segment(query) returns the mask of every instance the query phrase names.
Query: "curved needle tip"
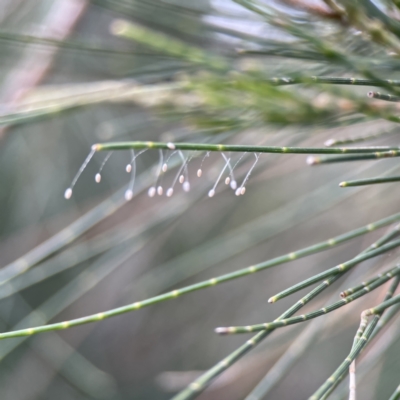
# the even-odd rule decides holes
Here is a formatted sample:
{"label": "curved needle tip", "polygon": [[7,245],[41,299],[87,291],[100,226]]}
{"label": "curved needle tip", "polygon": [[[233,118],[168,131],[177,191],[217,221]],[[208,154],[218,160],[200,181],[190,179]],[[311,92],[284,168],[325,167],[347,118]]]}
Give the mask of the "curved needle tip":
{"label": "curved needle tip", "polygon": [[346,187],[347,186],[347,182],[341,182],[340,184],[339,182],[339,187]]}
{"label": "curved needle tip", "polygon": [[272,296],[269,300],[268,298],[268,303],[273,303],[277,300],[273,297]]}

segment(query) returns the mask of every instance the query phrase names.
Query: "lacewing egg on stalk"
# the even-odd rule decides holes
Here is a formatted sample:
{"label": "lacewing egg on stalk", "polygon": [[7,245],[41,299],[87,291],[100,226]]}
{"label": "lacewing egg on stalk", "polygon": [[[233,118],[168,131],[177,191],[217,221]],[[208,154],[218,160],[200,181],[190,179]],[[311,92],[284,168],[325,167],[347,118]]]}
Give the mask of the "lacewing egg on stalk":
{"label": "lacewing egg on stalk", "polygon": [[71,188],[67,188],[64,194],[65,199],[70,199],[72,195],[72,190]]}
{"label": "lacewing egg on stalk", "polygon": [[154,187],[150,187],[148,190],[148,196],[150,197],[154,197],[156,193],[156,188]]}
{"label": "lacewing egg on stalk", "polygon": [[125,193],[125,197],[126,201],[130,201],[133,197],[133,191],[130,189],[128,189]]}

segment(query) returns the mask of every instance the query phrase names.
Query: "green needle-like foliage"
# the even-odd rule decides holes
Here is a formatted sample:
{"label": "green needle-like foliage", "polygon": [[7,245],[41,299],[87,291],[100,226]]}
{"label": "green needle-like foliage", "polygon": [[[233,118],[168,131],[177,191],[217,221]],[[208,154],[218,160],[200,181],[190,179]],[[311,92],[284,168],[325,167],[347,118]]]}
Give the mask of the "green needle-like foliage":
{"label": "green needle-like foliage", "polygon": [[[349,367],[366,345],[378,323],[382,312],[386,308],[379,306],[380,307],[379,311],[375,308],[371,310],[374,310],[373,314],[377,314],[369,324],[368,323],[367,315],[368,317],[370,310],[363,312],[359,328],[354,339],[354,344],[352,349],[348,356],[344,361],[319,389],[310,398],[310,400],[316,400],[321,398],[340,377]],[[400,281],[399,277],[396,277],[390,287],[385,297],[385,300],[382,304],[390,302],[395,291]]]}
{"label": "green needle-like foliage", "polygon": [[[217,285],[225,282],[258,272],[265,269],[303,257],[317,252],[322,251],[391,223],[400,219],[400,213],[339,236],[303,249],[243,269],[188,286],[157,296],[122,307],[69,321],[4,333],[0,333],[0,339],[14,337],[27,336],[38,333],[49,331],[64,329],[88,323],[95,322],[129,312],[161,302],[172,299],[188,293]],[[399,245],[400,240],[391,242],[386,245],[382,244],[391,239],[394,233],[390,232],[370,248],[379,247],[375,250],[370,249],[358,257],[365,257],[356,262],[381,254],[389,248],[393,248]],[[329,275],[337,275],[345,270],[341,269],[334,274],[330,273]]]}
{"label": "green needle-like foliage", "polygon": [[239,327],[217,328],[216,332],[221,334],[242,333],[247,333],[255,331],[261,331],[267,329],[274,329],[301,322],[318,317],[333,311],[359,298],[382,285],[400,272],[399,267],[395,267],[381,277],[357,291],[352,295],[348,296],[334,304],[313,312],[282,320],[275,322]]}
{"label": "green needle-like foliage", "polygon": [[[398,371],[400,296],[396,291],[400,280],[399,251],[398,165],[400,37],[400,1],[342,0],[224,0],[220,1],[96,0],[86,3],[39,0],[39,4],[0,4],[0,46],[2,50],[0,82],[0,164],[1,265],[0,274],[0,391],[3,398],[68,398],[162,399],[227,398],[231,399],[294,398],[326,399],[336,395],[348,398],[400,398]],[[276,302],[291,295],[298,296],[285,311],[275,315]],[[229,335],[256,333],[241,345]],[[385,234],[371,232],[393,224]],[[184,371],[204,369],[200,376]],[[371,352],[371,366],[363,362]],[[362,322],[356,330],[360,309]]]}

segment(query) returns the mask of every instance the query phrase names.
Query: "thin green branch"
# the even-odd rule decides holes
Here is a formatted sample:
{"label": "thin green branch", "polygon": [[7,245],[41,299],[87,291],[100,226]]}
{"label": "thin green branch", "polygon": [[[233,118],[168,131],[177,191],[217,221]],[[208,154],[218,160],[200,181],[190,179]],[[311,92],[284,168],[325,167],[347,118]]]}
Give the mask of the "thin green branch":
{"label": "thin green branch", "polygon": [[389,269],[389,270],[383,272],[373,277],[366,281],[365,281],[358,285],[345,290],[346,291],[341,292],[340,295],[343,299],[363,289],[368,287],[373,283],[377,281],[380,278],[391,271],[393,269]]}
{"label": "thin green branch", "polygon": [[391,176],[393,177],[373,178],[358,180],[348,181],[344,181],[339,184],[339,187],[348,187],[361,186],[377,184],[382,184],[387,183],[396,182],[400,181],[400,176]]}
{"label": "thin green branch", "polygon": [[[278,381],[280,376],[281,377],[287,374],[288,367],[298,360],[299,356],[305,352],[308,345],[316,336],[318,331],[323,327],[321,323],[314,321],[314,324],[310,324],[308,328],[295,340],[299,343],[294,343],[252,391],[246,398],[246,400],[260,400],[265,398],[267,394]],[[392,307],[379,322],[375,331],[374,330],[374,335],[390,320],[392,311],[396,308]],[[385,243],[385,239],[389,241],[397,226],[394,231],[392,229],[389,233],[369,247],[370,249]],[[326,280],[331,283],[342,275],[337,275]],[[303,298],[297,304],[302,304]],[[335,301],[336,294],[332,297]],[[329,393],[324,398],[328,398]]]}
{"label": "thin green branch", "polygon": [[[324,328],[325,323],[321,323],[321,320],[317,320],[307,325],[307,326],[296,338],[286,350],[284,354],[279,358],[260,381],[245,398],[245,400],[261,400],[266,398],[269,393],[281,379],[287,376],[289,369],[299,360],[301,356],[305,354],[309,348],[318,338]],[[337,294],[335,293],[330,296],[330,300],[325,304],[327,305],[336,300]],[[335,314],[331,319],[338,319],[342,318],[339,314]],[[350,281],[351,276],[349,276],[346,281]]]}
{"label": "thin green branch", "polygon": [[388,300],[383,302],[377,306],[373,308],[369,309],[364,312],[366,317],[367,316],[379,314],[385,310],[385,309],[390,307],[398,303],[400,303],[400,295],[398,295]]}
{"label": "thin green branch", "polygon": [[[214,378],[215,378],[239,359],[242,357],[256,345],[269,335],[273,330],[266,330],[256,334],[253,338],[248,341],[209,370],[176,396],[172,400],[186,400],[194,398],[208,386]],[[340,273],[329,278],[320,284],[297,302],[280,316],[277,320],[290,317],[334,282],[344,274]],[[390,231],[375,242],[363,252],[367,252],[374,248],[382,245],[391,239],[392,231]]]}
{"label": "thin green branch", "polygon": [[170,150],[205,151],[220,152],[226,151],[231,152],[273,153],[292,154],[358,154],[378,152],[400,152],[400,146],[395,146],[391,147],[387,146],[355,147],[325,148],[327,147],[318,148],[308,147],[290,147],[268,146],[246,145],[215,144],[203,143],[188,143],[156,142],[148,141],[146,142],[137,141],[133,142],[115,142],[94,144],[91,149],[97,152],[102,151],[153,149]]}
{"label": "thin green branch", "polygon": [[369,154],[360,154],[337,156],[329,157],[319,157],[309,156],[307,159],[307,165],[315,165],[324,164],[345,162],[354,161],[358,161],[373,160],[385,158],[400,157],[400,151],[391,151],[389,152],[377,152]]}
{"label": "thin green branch", "polygon": [[289,325],[300,323],[324,315],[344,306],[353,301],[365,295],[384,284],[394,276],[397,276],[400,272],[400,266],[396,266],[388,271],[388,272],[368,285],[365,285],[364,288],[351,295],[328,306],[312,312],[281,320],[274,322],[245,326],[219,327],[215,331],[220,334],[240,334],[260,331],[279,328]]}
{"label": "thin green branch", "polygon": [[384,219],[333,238],[288,254],[230,273],[213,278],[191,285],[157,296],[149,298],[143,301],[134,303],[107,311],[68,321],[15,331],[8,332],[0,334],[0,339],[13,337],[26,336],[42,332],[64,329],[92,322],[96,322],[100,320],[129,312],[164,301],[173,299],[185,294],[202,289],[214,286],[221,283],[245,276],[249,275],[274,266],[327,249],[344,242],[396,221],[400,220],[400,212]]}
{"label": "thin green branch", "polygon": [[400,80],[391,80],[369,79],[365,79],[350,77],[349,78],[343,77],[334,77],[312,76],[304,76],[302,77],[275,77],[266,81],[272,85],[277,85],[281,86],[285,85],[302,84],[308,84],[312,83],[319,84],[349,85],[356,86],[371,86],[382,87],[387,85],[396,86],[400,86]]}
{"label": "thin green branch", "polygon": [[324,145],[328,147],[341,145],[354,143],[358,143],[364,141],[373,140],[381,137],[387,135],[395,134],[400,132],[398,127],[396,127],[396,128],[388,130],[384,130],[376,133],[363,135],[359,136],[345,138],[333,139],[335,138],[329,139],[324,143]]}
{"label": "thin green branch", "polygon": [[400,101],[400,97],[388,94],[383,94],[379,92],[374,92],[372,91],[368,93],[368,97],[386,101],[393,102],[398,102]]}
{"label": "thin green branch", "polygon": [[373,319],[367,327],[368,322],[367,317],[372,314],[368,314],[368,310],[362,313],[360,326],[356,334],[354,344],[348,356],[336,370],[314,394],[308,400],[320,400],[323,395],[327,392],[344,373],[346,373],[350,365],[357,357],[366,345],[371,337],[379,320],[381,314],[385,308],[377,310],[381,305],[389,302],[400,281],[400,277],[396,277],[390,287],[385,297],[385,301],[375,308],[369,310],[375,310],[373,314],[378,314]]}
{"label": "thin green branch", "polygon": [[[390,326],[389,330],[385,332],[379,343],[379,347],[376,346],[370,350],[363,361],[361,368],[358,368],[358,380],[360,381],[366,377],[366,375],[376,367],[382,359],[380,356],[385,354],[386,351],[391,348],[391,347],[398,338],[395,333],[400,331],[400,321]],[[383,315],[380,319],[372,335],[369,339],[367,345],[372,342],[377,335],[381,333],[382,329],[388,325],[400,310],[400,305],[392,307],[386,312]],[[322,399],[327,399],[332,392],[340,383],[346,375],[346,371],[345,371],[338,382],[337,380],[332,387],[320,398]],[[335,395],[334,399],[337,400],[347,398],[348,388],[343,386],[342,386],[338,394]]]}
{"label": "thin green branch", "polygon": [[282,291],[276,295],[271,297],[268,301],[269,303],[273,303],[296,292],[300,290],[324,279],[330,276],[341,272],[345,272],[349,270],[361,262],[374,257],[378,256],[395,248],[400,246],[400,239],[398,239],[380,247],[380,248],[363,253],[348,261],[325,271],[315,275],[289,288]]}
{"label": "thin green branch", "polygon": [[[211,382],[215,378],[232,365],[251,350],[271,333],[273,329],[271,330],[265,330],[258,333],[233,352],[218,363],[193,382],[185,389],[175,396],[172,400],[189,400],[200,394]],[[282,314],[276,321],[281,319],[288,318],[328,287],[332,283],[341,276],[338,274],[319,285]]]}

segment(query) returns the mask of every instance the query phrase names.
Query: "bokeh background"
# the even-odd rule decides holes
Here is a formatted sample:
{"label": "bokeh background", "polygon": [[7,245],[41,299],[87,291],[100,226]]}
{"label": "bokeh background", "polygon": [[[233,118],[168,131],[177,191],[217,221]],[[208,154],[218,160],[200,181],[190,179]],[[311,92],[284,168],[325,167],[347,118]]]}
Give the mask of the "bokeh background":
{"label": "bokeh background", "polygon": [[[178,186],[173,196],[147,197],[147,190],[154,182],[159,153],[149,151],[138,157],[134,199],[126,203],[123,196],[130,179],[124,168],[130,159],[130,152],[114,152],[104,167],[99,185],[93,180],[106,154],[96,154],[75,186],[71,200],[64,200],[64,193],[94,143],[120,140],[201,141],[258,144],[321,146],[328,138],[381,131],[388,123],[361,119],[350,124],[263,125],[249,129],[225,129],[222,133],[196,127],[183,114],[163,105],[163,91],[173,103],[175,94],[167,88],[191,74],[202,74],[186,61],[111,34],[110,27],[115,19],[125,18],[227,58],[244,70],[262,67],[271,77],[302,68],[329,74],[335,68],[284,56],[273,45],[283,39],[282,34],[229,0],[212,1],[70,0],[0,1],[0,102],[2,115],[9,116],[0,132],[0,263],[4,267],[43,243],[68,229],[82,229],[81,234],[28,271],[0,288],[0,331],[75,318],[114,308],[275,257],[353,229],[398,211],[397,183],[376,187],[340,189],[337,184],[343,180],[377,175],[397,167],[397,159],[325,165],[312,168],[306,165],[306,156],[262,155],[250,177],[245,196],[238,196],[221,182],[214,197],[207,197],[225,162],[218,153],[203,160],[203,177],[195,176],[203,157],[194,157],[188,167],[192,191],[186,193]],[[213,332],[216,326],[243,325],[273,320],[299,298],[299,293],[270,306],[268,298],[294,283],[355,256],[383,232],[375,232],[331,250],[217,286],[104,321],[67,330],[0,342],[0,398],[10,400],[57,399],[168,399],[248,339],[247,335],[220,337]],[[265,398],[274,399],[306,398],[321,384],[348,354],[359,322],[359,313],[382,299],[383,290],[378,290],[352,305],[313,322],[280,330],[218,378],[199,399],[243,399],[279,360],[288,360],[288,365]],[[365,351],[358,367],[359,395],[362,399],[387,398],[393,392],[399,373],[399,323],[386,330],[375,346]],[[364,263],[305,308],[307,312],[337,298],[339,292],[395,261],[396,251]],[[269,46],[269,56],[238,55],[236,50],[249,44]],[[241,159],[235,172],[240,183],[255,160],[250,153]],[[174,179],[180,160],[177,154],[170,159],[170,168],[163,178],[164,189]],[[300,17],[303,12],[276,1],[277,8]],[[370,143],[383,145],[393,143],[393,135]]]}

